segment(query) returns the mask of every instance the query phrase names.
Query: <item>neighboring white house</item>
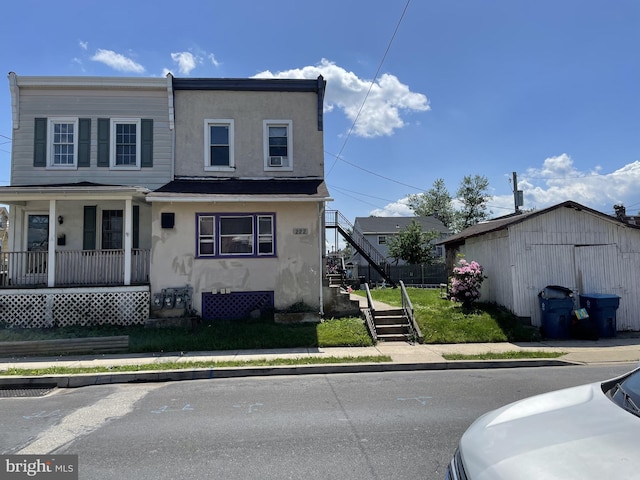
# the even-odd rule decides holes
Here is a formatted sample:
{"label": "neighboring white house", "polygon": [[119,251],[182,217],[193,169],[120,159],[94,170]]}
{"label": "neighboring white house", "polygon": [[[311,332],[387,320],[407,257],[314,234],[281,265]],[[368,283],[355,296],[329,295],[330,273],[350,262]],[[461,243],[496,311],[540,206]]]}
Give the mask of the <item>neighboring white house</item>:
{"label": "neighboring white house", "polygon": [[[321,312],[324,238],[324,202],[330,199],[324,182],[323,121],[324,80],[189,79],[98,77],[24,77],[9,73],[12,106],[13,133],[10,187],[0,187],[0,204],[9,205],[10,236],[3,248],[0,282],[0,320],[9,320],[15,325],[43,326],[82,323],[143,323],[149,316],[150,301],[166,289],[183,288],[192,294],[191,303],[197,313],[216,313],[220,292],[251,309],[285,308],[300,301]],[[253,300],[253,292],[262,292],[259,300]]]}
{"label": "neighboring white house", "polygon": [[576,302],[579,294],[609,294],[620,296],[620,305],[616,313],[618,330],[640,330],[640,280],[638,276],[640,269],[640,227],[623,222],[618,219],[571,201],[567,201],[551,207],[480,223],[444,240],[449,270],[453,268],[457,254],[463,254],[468,261],[476,261],[482,265],[486,276],[481,292],[483,301],[494,302],[505,307],[517,316],[531,321],[532,325],[541,326],[541,311],[538,295],[541,290],[550,285],[562,286],[573,290]]}

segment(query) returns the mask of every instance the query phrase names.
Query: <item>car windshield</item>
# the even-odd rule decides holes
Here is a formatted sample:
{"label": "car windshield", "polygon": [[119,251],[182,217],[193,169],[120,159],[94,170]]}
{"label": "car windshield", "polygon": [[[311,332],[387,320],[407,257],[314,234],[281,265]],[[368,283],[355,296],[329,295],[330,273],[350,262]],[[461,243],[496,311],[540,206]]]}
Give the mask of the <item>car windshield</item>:
{"label": "car windshield", "polygon": [[640,417],[640,370],[636,370],[627,376],[607,383],[603,384],[603,389],[607,396],[618,405],[630,412]]}

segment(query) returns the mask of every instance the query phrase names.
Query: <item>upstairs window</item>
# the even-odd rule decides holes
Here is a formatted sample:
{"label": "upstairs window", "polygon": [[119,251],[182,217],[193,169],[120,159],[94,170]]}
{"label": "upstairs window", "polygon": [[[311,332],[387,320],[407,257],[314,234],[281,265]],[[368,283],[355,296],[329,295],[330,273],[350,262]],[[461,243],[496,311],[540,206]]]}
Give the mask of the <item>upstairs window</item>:
{"label": "upstairs window", "polygon": [[53,167],[75,167],[76,163],[78,144],[77,139],[78,123],[77,119],[51,118],[49,121],[49,133],[48,138],[50,139],[49,152],[49,165]]}
{"label": "upstairs window", "polygon": [[33,167],[45,167],[49,169],[73,169],[90,166],[91,123],[91,119],[87,118],[52,117],[48,118],[34,118],[34,148]]}
{"label": "upstairs window", "polygon": [[292,170],[293,163],[292,160],[292,122],[289,120],[265,120],[263,124],[265,164],[265,170]]}
{"label": "upstairs window", "polygon": [[378,238],[378,244],[381,245],[386,245],[387,243],[387,236],[383,235],[379,235]]}
{"label": "upstairs window", "polygon": [[204,167],[205,171],[232,170],[235,164],[234,159],[234,121],[229,119],[222,119],[216,120],[208,118],[205,122],[205,131],[204,135],[205,141],[204,152],[205,150]]}
{"label": "upstairs window", "polygon": [[112,143],[111,148],[111,168],[140,168],[140,160],[141,142],[139,141],[140,119],[111,119],[111,139]]}

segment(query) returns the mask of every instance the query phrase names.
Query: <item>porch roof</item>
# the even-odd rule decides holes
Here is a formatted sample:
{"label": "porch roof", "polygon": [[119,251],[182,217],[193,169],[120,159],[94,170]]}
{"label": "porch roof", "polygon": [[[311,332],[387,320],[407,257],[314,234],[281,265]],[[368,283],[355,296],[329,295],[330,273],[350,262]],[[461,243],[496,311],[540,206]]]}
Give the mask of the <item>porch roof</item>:
{"label": "porch roof", "polygon": [[18,204],[21,202],[37,200],[58,200],[91,199],[99,200],[136,199],[142,201],[150,189],[142,187],[132,186],[107,185],[88,182],[78,182],[80,183],[35,185],[9,186],[0,186],[0,203],[11,204]]}
{"label": "porch roof", "polygon": [[227,202],[250,201],[331,201],[325,182],[321,179],[238,179],[234,178],[220,179],[177,179],[148,194],[146,198],[148,202],[208,202],[212,201]]}

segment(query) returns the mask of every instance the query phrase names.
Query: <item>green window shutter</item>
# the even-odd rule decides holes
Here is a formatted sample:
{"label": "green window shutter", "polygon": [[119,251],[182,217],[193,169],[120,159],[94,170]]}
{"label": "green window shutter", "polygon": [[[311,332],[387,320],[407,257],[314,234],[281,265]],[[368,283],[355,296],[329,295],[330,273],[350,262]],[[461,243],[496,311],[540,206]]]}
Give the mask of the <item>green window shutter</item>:
{"label": "green window shutter", "polygon": [[153,167],[153,119],[141,119],[141,167]]}
{"label": "green window shutter", "polygon": [[35,118],[34,148],[34,154],[33,167],[46,167],[47,133],[47,118]]}
{"label": "green window shutter", "polygon": [[95,250],[96,246],[96,220],[97,206],[84,206],[84,213],[83,236],[83,250]]}
{"label": "green window shutter", "polygon": [[133,208],[133,237],[132,239],[133,243],[132,248],[137,249],[139,248],[139,213],[140,208],[138,205],[134,205]]}
{"label": "green window shutter", "polygon": [[79,121],[78,144],[78,167],[90,167],[90,148],[91,126],[91,118],[80,118]]}
{"label": "green window shutter", "polygon": [[98,118],[98,141],[97,164],[98,167],[109,167],[109,159],[110,137],[110,119],[106,118]]}

